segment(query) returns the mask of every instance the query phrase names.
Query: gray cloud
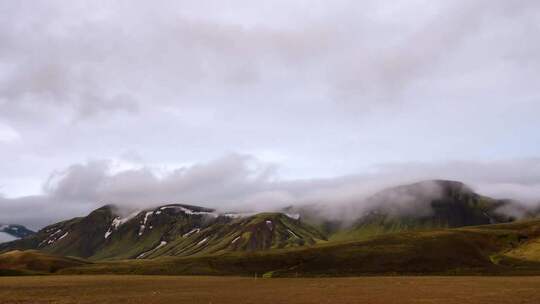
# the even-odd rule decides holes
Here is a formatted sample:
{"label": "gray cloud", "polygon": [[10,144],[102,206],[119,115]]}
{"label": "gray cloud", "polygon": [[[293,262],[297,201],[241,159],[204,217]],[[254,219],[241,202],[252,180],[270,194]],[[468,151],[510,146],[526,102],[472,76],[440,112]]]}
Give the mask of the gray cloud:
{"label": "gray cloud", "polygon": [[[105,204],[116,204],[127,209],[144,208],[171,203],[197,204],[225,211],[235,210],[250,211],[274,211],[292,205],[316,204],[325,209],[329,216],[353,216],[368,207],[364,199],[387,187],[430,179],[453,179],[465,182],[481,193],[499,198],[516,199],[531,207],[540,205],[540,159],[523,159],[481,163],[471,162],[453,162],[442,164],[430,164],[426,163],[386,165],[375,169],[372,174],[361,174],[322,179],[288,180],[279,177],[277,168],[274,164],[263,162],[249,155],[231,154],[212,161],[186,166],[166,171],[148,167],[112,172],[112,161],[95,161],[70,166],[64,170],[54,172],[43,186],[45,195],[0,199],[1,213],[0,222],[12,221],[25,223],[35,227],[68,217],[79,216]],[[401,209],[414,208],[406,197],[402,197]]]}
{"label": "gray cloud", "polygon": [[[540,2],[531,0],[416,1],[292,1],[278,0],[260,4],[248,1],[163,1],[149,3],[142,1],[93,2],[81,1],[0,2],[0,160],[0,190],[3,194],[0,211],[22,221],[43,224],[45,220],[23,211],[25,207],[49,210],[44,217],[53,220],[86,212],[105,200],[134,205],[175,199],[234,207],[249,203],[260,206],[309,201],[336,202],[353,201],[384,186],[434,177],[460,179],[491,195],[516,197],[534,203],[538,181],[536,159],[540,154],[540,95]],[[234,151],[241,154],[220,159]]]}
{"label": "gray cloud", "polygon": [[[40,3],[4,3],[0,37],[3,46],[0,52],[0,62],[5,69],[1,78],[0,97],[3,101],[4,114],[32,112],[38,109],[58,106],[69,109],[77,116],[86,116],[123,110],[134,112],[148,102],[181,108],[190,99],[216,106],[214,98],[229,94],[228,103],[243,103],[242,91],[252,96],[262,96],[277,87],[284,86],[292,92],[296,89],[289,81],[296,80],[305,88],[327,94],[329,98],[367,106],[390,100],[397,101],[402,93],[418,82],[422,83],[440,73],[440,77],[454,79],[488,64],[537,64],[538,41],[534,39],[520,45],[505,45],[508,40],[531,37],[538,33],[537,15],[539,4],[535,1],[520,1],[510,4],[505,1],[438,1],[413,5],[393,4],[380,5],[369,1],[361,5],[348,1],[339,1],[325,8],[325,12],[314,11],[302,18],[296,16],[308,4],[283,6],[285,16],[292,15],[281,23],[253,22],[248,14],[261,15],[265,8],[238,10],[238,18],[231,20],[223,16],[206,13],[217,3],[163,2],[164,6],[120,1],[99,6],[77,1],[60,5],[48,1]],[[232,7],[241,8],[247,2],[237,1]]]}

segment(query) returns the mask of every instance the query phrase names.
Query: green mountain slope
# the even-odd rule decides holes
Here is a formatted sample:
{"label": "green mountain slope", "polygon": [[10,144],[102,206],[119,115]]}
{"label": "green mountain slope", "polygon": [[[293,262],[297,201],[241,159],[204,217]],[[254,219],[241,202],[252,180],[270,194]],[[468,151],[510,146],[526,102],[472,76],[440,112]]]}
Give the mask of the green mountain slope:
{"label": "green mountain slope", "polygon": [[164,255],[186,256],[228,251],[252,251],[310,245],[326,239],[323,235],[300,221],[279,213],[266,213],[249,216],[241,216],[237,214],[221,214],[205,208],[186,205],[173,204],[136,212],[125,216],[118,216],[113,206],[105,206],[94,211],[85,217],[72,219],[46,227],[33,236],[12,242],[0,244],[0,252],[14,250],[37,249],[46,253],[87,258],[92,260],[111,259],[152,258]]}
{"label": "green mountain slope", "polygon": [[263,213],[243,218],[239,218],[214,224],[204,229],[196,228],[185,234],[172,236],[168,243],[148,253],[147,257],[155,257],[164,255],[181,256],[199,255],[231,251],[254,251],[296,247],[307,245],[313,245],[325,239],[324,235],[297,220],[280,213]]}
{"label": "green mountain slope", "polygon": [[46,227],[37,232],[36,234],[26,238],[8,243],[0,244],[0,252],[12,250],[36,249],[49,254],[54,254],[66,256],[74,256],[86,258],[92,256],[100,247],[103,243],[103,235],[114,216],[111,208],[107,206],[97,209],[85,217],[77,218],[57,223]]}
{"label": "green mountain slope", "polygon": [[241,275],[288,276],[344,276],[386,274],[540,274],[540,261],[533,259],[519,259],[514,253],[519,250],[528,252],[528,245],[540,243],[540,220],[531,221],[450,229],[438,229],[427,231],[392,233],[375,236],[362,241],[340,242],[320,244],[315,246],[252,252],[232,252],[202,256],[178,257],[165,257],[149,260],[130,260],[100,263],[62,270],[62,273],[71,274],[111,273],[124,274]]}
{"label": "green mountain slope", "polygon": [[[519,231],[522,224],[495,225],[514,220],[499,212],[500,208],[512,206],[513,202],[494,199],[477,194],[462,183],[450,181],[428,181],[383,190],[362,202],[363,213],[348,222],[330,221],[313,221],[319,228],[307,224],[317,212],[301,212],[300,218],[287,213],[234,214],[220,213],[208,208],[187,205],[173,204],[126,214],[121,213],[113,206],[105,206],[94,211],[85,217],[76,218],[51,225],[26,238],[7,243],[0,244],[0,253],[15,250],[38,250],[46,254],[81,257],[91,261],[140,260],[155,259],[158,264],[136,261],[127,263],[94,265],[89,268],[113,265],[133,271],[152,272],[238,274],[269,272],[286,275],[296,271],[306,275],[339,274],[408,272],[415,273],[433,273],[465,270],[498,271],[504,268],[505,263],[531,265],[540,261],[540,241],[536,242],[536,231]],[[177,263],[165,271],[160,263]],[[346,206],[338,211],[354,214]],[[537,227],[534,221],[526,227]],[[465,228],[473,225],[486,225],[477,227]]]}
{"label": "green mountain slope", "polygon": [[450,228],[510,222],[515,219],[498,211],[499,209],[513,203],[507,200],[498,200],[477,194],[461,182],[441,180],[433,180],[395,187],[383,190],[360,203],[364,206],[364,212],[346,226],[341,222],[319,221],[319,225],[331,235],[331,240],[345,240],[361,238],[379,234],[404,231],[427,230],[437,228]]}

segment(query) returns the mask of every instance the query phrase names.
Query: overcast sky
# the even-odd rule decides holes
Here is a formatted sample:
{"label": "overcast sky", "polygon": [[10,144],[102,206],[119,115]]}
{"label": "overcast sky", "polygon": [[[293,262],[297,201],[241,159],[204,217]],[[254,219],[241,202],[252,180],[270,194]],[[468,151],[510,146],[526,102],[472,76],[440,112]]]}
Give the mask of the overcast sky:
{"label": "overcast sky", "polygon": [[0,198],[0,222],[21,222],[35,228],[68,216],[81,215],[104,203],[141,205],[178,201],[225,207],[253,204],[258,209],[300,201],[352,199],[387,185],[429,178],[461,179],[487,194],[540,202],[540,0],[475,0],[341,1],[18,1],[0,0]]}

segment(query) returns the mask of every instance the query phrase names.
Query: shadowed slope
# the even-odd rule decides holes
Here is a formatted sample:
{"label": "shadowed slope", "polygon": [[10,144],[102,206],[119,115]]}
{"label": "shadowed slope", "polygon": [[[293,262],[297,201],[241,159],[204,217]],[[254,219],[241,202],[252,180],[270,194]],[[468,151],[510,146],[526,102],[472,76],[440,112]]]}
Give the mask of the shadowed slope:
{"label": "shadowed slope", "polygon": [[0,275],[34,274],[41,273],[54,273],[61,269],[88,264],[88,262],[80,259],[50,255],[34,250],[20,251],[16,250],[0,254]]}

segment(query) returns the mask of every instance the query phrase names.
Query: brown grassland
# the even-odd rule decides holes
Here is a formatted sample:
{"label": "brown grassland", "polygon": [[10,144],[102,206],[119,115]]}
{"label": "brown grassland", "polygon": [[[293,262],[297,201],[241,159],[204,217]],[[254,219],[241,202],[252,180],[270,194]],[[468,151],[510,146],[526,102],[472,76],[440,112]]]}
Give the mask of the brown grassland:
{"label": "brown grassland", "polygon": [[276,278],[270,279],[239,277],[165,276],[131,276],[98,275],[94,276],[44,276],[0,277],[0,303],[59,303],[194,303],[255,303],[259,304],[272,303],[413,303],[461,304],[466,303],[540,303],[540,277],[435,277],[408,277],[404,276],[388,277],[322,278]]}

